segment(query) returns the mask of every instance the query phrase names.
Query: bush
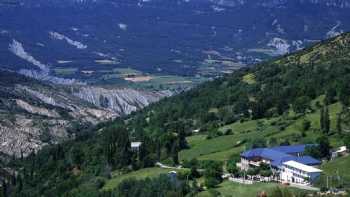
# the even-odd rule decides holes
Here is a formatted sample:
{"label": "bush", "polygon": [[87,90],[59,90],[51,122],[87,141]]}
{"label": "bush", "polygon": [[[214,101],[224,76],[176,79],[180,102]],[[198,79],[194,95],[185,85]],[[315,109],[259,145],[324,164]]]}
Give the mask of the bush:
{"label": "bush", "polygon": [[247,171],[247,175],[253,176],[258,174],[259,173],[259,169],[257,168],[251,168]]}
{"label": "bush", "polygon": [[232,129],[228,129],[224,131],[224,135],[232,135],[233,133]]}
{"label": "bush", "polygon": [[208,191],[212,197],[217,197],[221,195],[222,194],[218,191],[213,189],[209,189]]}
{"label": "bush", "polygon": [[227,168],[226,166],[228,172],[234,175],[234,176],[238,176],[239,172],[239,170],[237,166],[236,167],[236,163],[230,162],[228,162],[227,164]]}
{"label": "bush", "polygon": [[191,166],[190,177],[192,179],[193,179],[201,177],[201,174],[200,174],[195,166],[193,166],[192,168]]}
{"label": "bush", "polygon": [[266,147],[267,144],[265,139],[260,137],[259,137],[252,139],[252,141],[250,142],[250,146],[249,147],[253,149],[254,148],[262,148]]}
{"label": "bush", "polygon": [[214,161],[209,160],[209,161],[204,162],[202,163],[203,167],[205,170],[204,174],[205,178],[205,185],[209,188],[213,187],[219,184],[222,180],[221,175],[223,170],[222,167],[222,162]]}
{"label": "bush", "polygon": [[323,185],[320,189],[321,192],[325,192],[328,191],[328,188],[324,186]]}
{"label": "bush", "polygon": [[237,154],[233,154],[233,156],[232,154],[227,162],[226,169],[227,167],[228,172],[231,172],[229,173],[234,174],[234,176],[238,176],[239,172],[239,170],[236,164],[240,161],[240,156]]}
{"label": "bush", "polygon": [[349,149],[350,149],[350,135],[349,134],[343,138],[344,145]]}
{"label": "bush", "polygon": [[207,135],[206,139],[210,139],[215,138],[219,136],[221,136],[224,134],[222,132],[218,131],[219,130],[212,128],[214,129],[212,129],[208,131],[208,135]]}
{"label": "bush", "polygon": [[304,119],[302,123],[302,131],[308,131],[309,130],[311,126],[311,122],[308,120]]}
{"label": "bush", "polygon": [[220,185],[220,181],[213,177],[207,177],[206,176],[205,181],[204,183],[207,188],[213,188],[217,186],[219,183]]}
{"label": "bush", "polygon": [[188,168],[192,168],[193,166],[198,167],[199,163],[197,159],[195,157],[194,159],[188,160],[184,160],[183,163],[183,167]]}
{"label": "bush", "polygon": [[317,159],[321,159],[322,157],[322,155],[320,151],[319,146],[307,146],[305,150],[305,155],[308,155],[313,157]]}
{"label": "bush", "polygon": [[102,178],[97,178],[94,182],[95,185],[97,189],[101,189],[105,184],[105,180]]}
{"label": "bush", "polygon": [[260,170],[260,175],[264,177],[270,177],[272,175],[272,171],[270,170],[262,170],[261,172]]}
{"label": "bush", "polygon": [[186,179],[191,177],[191,171],[189,170],[182,170],[184,171],[180,171],[177,173],[177,177],[181,180],[186,180]]}

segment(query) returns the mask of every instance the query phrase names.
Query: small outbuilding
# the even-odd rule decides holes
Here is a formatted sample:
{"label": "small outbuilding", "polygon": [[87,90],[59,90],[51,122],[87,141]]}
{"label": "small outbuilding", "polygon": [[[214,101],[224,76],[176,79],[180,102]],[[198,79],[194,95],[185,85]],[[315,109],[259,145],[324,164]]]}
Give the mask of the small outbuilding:
{"label": "small outbuilding", "polygon": [[346,146],[342,146],[332,152],[332,159],[340,156],[344,156],[348,154],[348,150]]}
{"label": "small outbuilding", "polygon": [[142,142],[131,142],[131,150],[134,152],[138,152],[139,151],[142,144]]}

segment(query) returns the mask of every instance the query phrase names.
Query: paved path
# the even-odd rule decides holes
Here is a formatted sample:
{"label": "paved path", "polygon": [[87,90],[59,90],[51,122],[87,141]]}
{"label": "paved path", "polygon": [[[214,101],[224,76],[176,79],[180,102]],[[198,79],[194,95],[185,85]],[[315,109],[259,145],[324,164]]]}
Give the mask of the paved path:
{"label": "paved path", "polygon": [[183,166],[179,166],[175,167],[166,165],[159,162],[155,162],[157,163],[154,165],[161,167],[159,168],[170,169],[181,169],[182,167]]}

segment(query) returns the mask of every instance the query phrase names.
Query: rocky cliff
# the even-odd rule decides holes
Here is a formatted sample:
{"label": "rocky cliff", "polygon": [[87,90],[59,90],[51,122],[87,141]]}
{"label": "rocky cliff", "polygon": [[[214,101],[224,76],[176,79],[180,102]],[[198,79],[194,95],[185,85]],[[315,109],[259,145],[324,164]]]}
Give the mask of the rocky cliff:
{"label": "rocky cliff", "polygon": [[77,86],[57,85],[45,83],[30,79],[11,72],[1,70],[0,75],[0,152],[10,155],[17,156],[26,155],[33,151],[36,151],[46,144],[54,143],[74,137],[79,134],[79,127],[87,126],[96,124],[102,121],[106,121],[122,115],[126,115],[151,103],[156,101],[165,96],[170,96],[169,92],[153,92],[141,91],[130,89],[108,88],[81,85]]}

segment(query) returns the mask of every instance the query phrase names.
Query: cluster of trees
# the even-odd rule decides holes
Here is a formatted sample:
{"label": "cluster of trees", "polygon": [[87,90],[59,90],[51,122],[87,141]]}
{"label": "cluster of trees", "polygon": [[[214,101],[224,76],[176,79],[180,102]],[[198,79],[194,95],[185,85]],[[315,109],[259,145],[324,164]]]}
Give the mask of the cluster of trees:
{"label": "cluster of trees", "polygon": [[226,167],[227,171],[235,176],[236,176],[236,177],[241,175],[240,169],[238,168],[236,164],[240,161],[240,155],[236,154],[232,155],[231,155],[226,164]]}
{"label": "cluster of trees", "polygon": [[[33,153],[26,158],[14,159],[8,165],[17,169],[19,175],[13,176],[14,181],[10,184],[6,184],[7,187],[6,196],[22,196],[25,194],[28,196],[48,196],[52,193],[56,194],[60,196],[64,195],[73,196],[86,190],[91,194],[102,195],[99,190],[103,185],[105,181],[99,181],[111,178],[111,172],[117,170],[126,173],[132,170],[153,166],[158,161],[170,158],[173,164],[179,164],[178,153],[180,150],[188,147],[187,143],[185,139],[186,135],[185,130],[186,124],[180,121],[167,124],[161,127],[153,127],[151,131],[149,127],[137,127],[131,122],[129,123],[121,119],[112,122],[100,124],[96,127],[84,128],[85,130],[75,140],[56,145],[52,145],[45,147],[37,154]],[[132,151],[130,145],[133,140],[142,142],[141,148],[137,151]],[[87,189],[86,184],[93,185]],[[99,184],[92,184],[91,182],[99,182]]]}
{"label": "cluster of trees", "polygon": [[[183,166],[190,169],[189,173],[186,176],[187,179],[192,179],[195,183],[195,179],[203,176],[204,178],[204,186],[208,188],[214,188],[219,184],[222,182],[223,167],[223,163],[219,161],[209,160],[204,160],[200,162],[195,159],[193,159],[189,161],[185,160],[183,163]],[[200,173],[198,169],[202,169]]]}
{"label": "cluster of trees", "polygon": [[[195,129],[199,128],[204,132],[208,132],[209,139],[223,134],[216,130],[222,125],[238,121],[248,119],[256,119],[267,117],[279,116],[291,109],[298,115],[302,115],[311,110],[311,101],[322,95],[326,95],[325,100],[325,104],[322,108],[321,126],[324,133],[330,133],[330,123],[327,105],[340,101],[345,106],[349,106],[350,96],[350,62],[344,57],[349,48],[340,48],[341,52],[336,50],[331,50],[324,54],[320,52],[319,59],[311,59],[307,61],[301,61],[303,55],[309,51],[302,51],[292,55],[287,58],[283,58],[276,61],[266,62],[251,68],[242,69],[231,75],[200,85],[199,87],[171,98],[165,99],[158,103],[150,106],[141,112],[137,112],[132,115],[134,124],[145,127],[152,125],[157,128],[161,128],[159,133],[163,133],[167,124],[180,121],[186,122],[185,135],[189,135],[191,129]],[[242,80],[247,74],[251,74],[255,76],[255,83],[247,83]],[[338,48],[337,43],[328,42],[323,44],[328,47],[334,49]],[[339,116],[339,127],[341,131],[341,116]],[[316,47],[312,51],[322,50]],[[305,125],[305,129],[311,125]]]}
{"label": "cluster of trees", "polygon": [[167,175],[161,175],[156,178],[147,178],[143,180],[129,179],[122,181],[115,190],[112,192],[112,196],[125,197],[137,197],[141,196],[145,197],[164,196],[184,196],[190,193],[194,194],[194,193],[186,182],[181,180],[176,179],[172,179]]}
{"label": "cluster of trees", "polygon": [[266,164],[261,164],[260,166],[256,168],[252,168],[247,171],[247,175],[253,176],[258,175],[260,175],[264,177],[269,177],[273,174],[272,173],[270,166]]}
{"label": "cluster of trees", "polygon": [[[342,39],[348,39],[349,35],[345,34],[335,42],[330,41],[322,44],[323,48],[314,48],[302,51],[276,61],[266,62],[251,68],[242,69],[230,75],[203,84],[198,87],[170,98],[164,99],[126,117],[96,127],[84,128],[84,130],[91,130],[100,132],[83,132],[76,140],[45,148],[37,154],[33,154],[27,158],[11,162],[10,167],[18,169],[19,175],[15,178],[21,181],[21,187],[14,183],[12,196],[21,195],[34,196],[67,195],[74,190],[85,190],[87,184],[91,184],[100,178],[109,178],[112,170],[128,171],[153,165],[155,161],[170,159],[174,165],[179,164],[178,152],[188,147],[185,136],[191,135],[191,131],[198,128],[202,131],[212,133],[212,138],[219,134],[216,129],[224,124],[245,120],[279,116],[291,109],[298,115],[302,115],[311,110],[311,101],[326,93],[325,106],[340,100],[345,110],[350,104],[350,63],[347,56],[350,51],[349,45],[343,46],[345,42],[341,42]],[[221,181],[222,164],[215,162],[209,162],[204,168],[206,172],[204,176],[207,187],[212,187]],[[323,133],[328,135],[330,128],[329,113],[327,107],[323,107],[320,119]],[[321,153],[312,153],[325,158],[329,145],[323,137],[319,142]],[[132,152],[129,145],[132,140],[141,141],[143,145],[138,153]],[[251,147],[257,147],[266,146],[266,141],[259,139],[251,140]],[[255,75],[254,83],[247,83],[242,79],[248,74]],[[342,130],[345,115],[340,114],[337,129]],[[309,53],[316,54],[318,49],[319,53],[316,59],[311,58],[306,61],[304,55]],[[98,192],[102,184],[93,184],[93,190]],[[306,130],[311,126],[305,123],[303,127]],[[323,53],[326,48],[332,49]]]}
{"label": "cluster of trees", "polygon": [[223,163],[219,161],[214,161],[210,160],[208,161],[207,161],[203,164],[204,172],[205,183],[204,183],[207,188],[212,188],[216,186],[222,182],[222,176],[223,168]]}
{"label": "cluster of trees", "polygon": [[311,146],[307,146],[305,152],[306,155],[309,155],[315,158],[320,159],[327,158],[325,159],[330,159],[331,153],[331,148],[330,143],[328,137],[324,135],[316,139],[316,144]]}

